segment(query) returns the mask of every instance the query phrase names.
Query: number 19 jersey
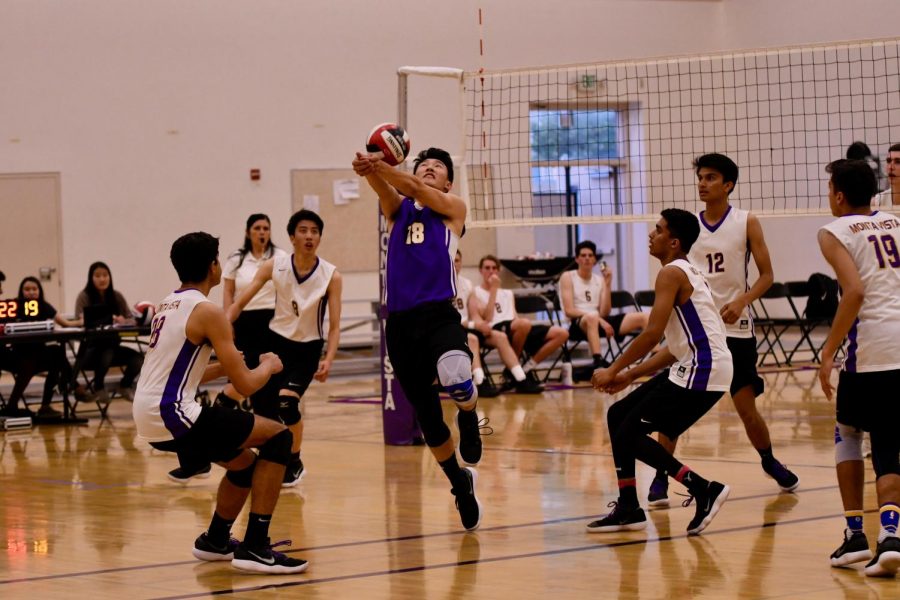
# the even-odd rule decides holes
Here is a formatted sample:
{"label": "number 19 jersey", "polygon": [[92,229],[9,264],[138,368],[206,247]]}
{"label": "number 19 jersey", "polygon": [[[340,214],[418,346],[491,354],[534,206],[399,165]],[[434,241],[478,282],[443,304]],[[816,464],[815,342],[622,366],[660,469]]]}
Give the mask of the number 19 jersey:
{"label": "number 19 jersey", "polygon": [[831,233],[849,252],[859,273],[864,289],[864,299],[857,318],[848,335],[849,343],[843,369],[850,372],[868,372],[900,369],[900,220],[892,214],[877,211],[869,215],[846,215],[820,228]]}
{"label": "number 19 jersey", "polygon": [[[748,212],[730,205],[725,214],[717,223],[710,224],[704,219],[705,211],[699,214],[700,234],[689,253],[689,261],[702,272],[709,285],[715,305],[718,310],[748,290],[748,267],[750,252],[747,240],[747,230]],[[747,306],[734,324],[725,324],[726,336],[738,338],[754,338],[754,328],[751,314]]]}

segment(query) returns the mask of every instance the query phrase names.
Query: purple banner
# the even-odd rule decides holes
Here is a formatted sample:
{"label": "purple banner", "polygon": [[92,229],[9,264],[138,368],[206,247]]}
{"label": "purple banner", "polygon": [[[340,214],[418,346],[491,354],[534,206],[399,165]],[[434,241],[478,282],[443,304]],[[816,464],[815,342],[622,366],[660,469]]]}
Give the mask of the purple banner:
{"label": "purple banner", "polygon": [[380,337],[381,394],[384,440],[387,445],[409,445],[421,443],[422,435],[412,407],[395,377],[387,352],[385,337],[385,330],[387,314],[385,303],[387,250],[389,237],[387,221],[379,209],[379,282],[380,308],[379,315]]}

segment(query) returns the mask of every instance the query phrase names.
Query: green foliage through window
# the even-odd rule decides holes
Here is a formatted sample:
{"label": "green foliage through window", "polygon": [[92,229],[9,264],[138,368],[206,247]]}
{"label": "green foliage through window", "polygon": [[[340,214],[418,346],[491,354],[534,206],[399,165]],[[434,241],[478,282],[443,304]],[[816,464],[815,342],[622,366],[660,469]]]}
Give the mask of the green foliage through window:
{"label": "green foliage through window", "polygon": [[618,121],[618,113],[613,110],[557,110],[535,109],[530,111],[530,136],[531,156],[533,161],[546,161],[590,159],[607,159],[619,157],[616,132]]}

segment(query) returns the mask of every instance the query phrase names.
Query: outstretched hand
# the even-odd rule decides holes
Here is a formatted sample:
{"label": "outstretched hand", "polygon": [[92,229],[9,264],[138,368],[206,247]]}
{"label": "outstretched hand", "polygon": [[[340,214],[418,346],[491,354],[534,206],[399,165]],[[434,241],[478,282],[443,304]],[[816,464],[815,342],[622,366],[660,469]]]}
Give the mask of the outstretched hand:
{"label": "outstretched hand", "polygon": [[364,154],[360,152],[357,152],[352,164],[354,170],[357,175],[362,177],[373,174],[375,169],[375,165],[379,159],[375,156],[371,154]]}

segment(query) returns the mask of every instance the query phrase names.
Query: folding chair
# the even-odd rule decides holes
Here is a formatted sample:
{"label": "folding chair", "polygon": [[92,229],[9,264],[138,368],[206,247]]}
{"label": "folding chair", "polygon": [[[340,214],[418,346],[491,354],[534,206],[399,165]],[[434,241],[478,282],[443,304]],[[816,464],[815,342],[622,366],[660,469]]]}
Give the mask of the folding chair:
{"label": "folding chair", "polygon": [[808,281],[792,281],[784,283],[787,290],[787,300],[794,314],[795,324],[798,328],[801,336],[786,358],[786,363],[790,365],[796,352],[801,351],[801,346],[806,346],[802,351],[810,350],[814,362],[820,362],[819,355],[824,345],[825,340],[818,344],[814,343],[811,337],[812,332],[818,327],[823,326],[830,327],[833,317],[810,318],[805,307],[802,313],[796,306],[795,299],[808,298],[810,291]]}
{"label": "folding chair", "polygon": [[[616,311],[616,315],[629,312],[629,309],[635,312],[642,312],[641,307],[630,292],[623,290],[611,291],[611,311]],[[607,348],[607,352],[604,358],[612,362],[622,354],[627,346],[643,331],[641,329],[624,334],[618,335],[608,341]]]}
{"label": "folding chair", "polygon": [[655,302],[655,290],[643,290],[641,291],[635,292],[634,297],[636,303],[640,309],[647,308],[652,308]]}
{"label": "folding chair", "polygon": [[[533,322],[538,324],[551,326],[555,325],[559,325],[559,318],[554,303],[545,296],[537,294],[531,294],[527,295],[517,295],[514,299],[516,312],[519,314],[532,314],[537,316],[543,313],[547,315],[547,319],[535,320]],[[567,344],[563,344],[560,350],[550,367],[546,371],[544,376],[541,381],[545,383],[561,358],[564,362],[571,363],[571,359]]]}
{"label": "folding chair", "polygon": [[785,349],[781,338],[787,330],[796,325],[796,319],[791,317],[773,317],[774,305],[780,300],[787,301],[789,295],[785,284],[776,281],[751,308],[755,326],[759,328],[761,334],[757,344],[757,351],[759,355],[758,365],[763,367],[768,356],[772,357],[776,366],[781,367],[782,363],[777,352],[780,349],[781,355],[788,364],[788,353]]}

